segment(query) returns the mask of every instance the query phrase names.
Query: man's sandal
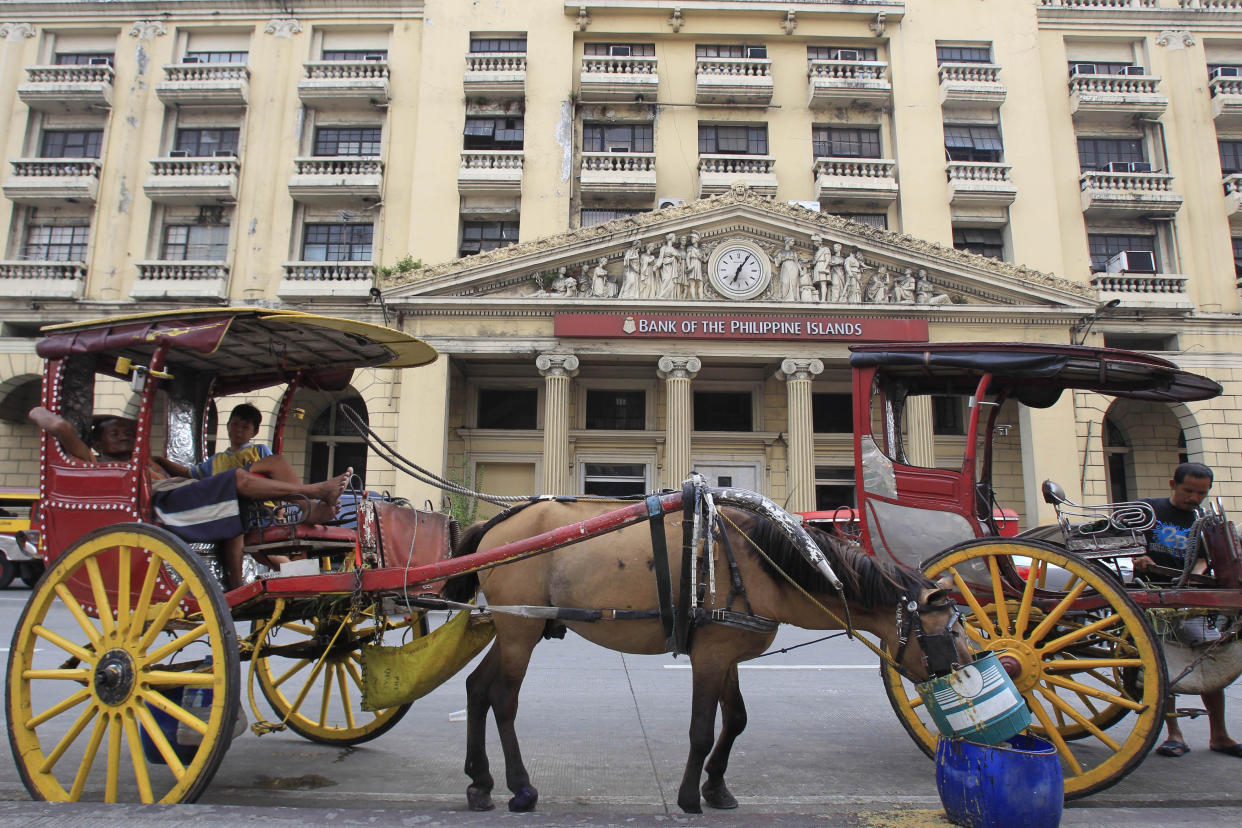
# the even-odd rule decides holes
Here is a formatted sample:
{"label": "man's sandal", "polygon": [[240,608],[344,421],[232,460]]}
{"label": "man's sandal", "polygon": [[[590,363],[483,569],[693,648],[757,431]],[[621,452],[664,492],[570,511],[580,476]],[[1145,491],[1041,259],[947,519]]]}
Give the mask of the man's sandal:
{"label": "man's sandal", "polygon": [[[1156,749],[1156,753],[1162,756],[1177,758],[1183,756],[1191,750],[1184,742],[1172,739],[1169,739],[1164,742]],[[1235,746],[1241,748],[1242,746]]]}

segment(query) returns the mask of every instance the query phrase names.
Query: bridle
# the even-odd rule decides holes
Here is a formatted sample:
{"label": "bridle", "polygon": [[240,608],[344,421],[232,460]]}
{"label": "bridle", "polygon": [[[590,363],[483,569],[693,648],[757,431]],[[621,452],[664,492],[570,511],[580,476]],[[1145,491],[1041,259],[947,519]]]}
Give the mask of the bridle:
{"label": "bridle", "polygon": [[[904,678],[916,683],[922,683],[913,677],[901,666],[904,654],[913,633],[921,648],[923,665],[930,677],[945,675],[958,667],[955,641],[959,634],[953,631],[962,616],[956,605],[948,596],[935,602],[923,604],[906,594],[898,601],[896,609],[896,625],[898,632],[898,644],[894,667]],[[948,611],[950,615],[943,632],[932,634],[926,632],[922,622],[921,613],[931,611]]]}

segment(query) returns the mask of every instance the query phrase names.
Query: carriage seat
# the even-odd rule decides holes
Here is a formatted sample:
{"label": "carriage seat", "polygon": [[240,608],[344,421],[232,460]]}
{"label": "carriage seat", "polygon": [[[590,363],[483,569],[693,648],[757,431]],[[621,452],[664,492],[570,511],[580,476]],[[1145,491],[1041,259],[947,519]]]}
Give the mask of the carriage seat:
{"label": "carriage seat", "polygon": [[314,551],[317,555],[347,552],[355,547],[356,532],[352,527],[295,524],[261,526],[250,529],[244,536],[244,550],[249,553],[296,554]]}
{"label": "carriage seat", "polygon": [[1149,504],[1138,501],[1085,506],[1068,500],[1063,489],[1052,480],[1045,480],[1042,486],[1043,499],[1055,508],[1066,549],[1088,558],[1115,558],[1134,557],[1146,553],[1146,533],[1155,523],[1155,512]]}

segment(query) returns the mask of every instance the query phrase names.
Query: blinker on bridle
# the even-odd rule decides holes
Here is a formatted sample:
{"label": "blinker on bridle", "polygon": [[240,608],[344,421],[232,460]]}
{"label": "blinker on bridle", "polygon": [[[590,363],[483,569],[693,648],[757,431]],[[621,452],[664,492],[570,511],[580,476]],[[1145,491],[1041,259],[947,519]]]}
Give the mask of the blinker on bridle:
{"label": "blinker on bridle", "polygon": [[[946,597],[934,603],[922,604],[906,595],[898,601],[896,612],[898,635],[898,648],[895,659],[895,668],[904,677],[912,681],[919,682],[909,675],[902,666],[903,657],[912,633],[919,643],[922,653],[923,664],[930,677],[938,677],[949,673],[958,668],[955,640],[957,634],[953,630],[961,616],[956,604]],[[932,634],[926,633],[920,613],[949,610],[950,615],[943,632]]]}

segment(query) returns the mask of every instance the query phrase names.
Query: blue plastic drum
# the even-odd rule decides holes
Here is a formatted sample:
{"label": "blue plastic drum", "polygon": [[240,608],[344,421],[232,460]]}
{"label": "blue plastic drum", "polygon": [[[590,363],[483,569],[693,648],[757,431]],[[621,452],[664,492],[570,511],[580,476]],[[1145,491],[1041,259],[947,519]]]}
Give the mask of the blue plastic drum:
{"label": "blue plastic drum", "polygon": [[1030,735],[1017,735],[998,745],[983,745],[960,739],[939,738],[936,754],[936,776],[937,788],[948,818],[954,823],[972,828],[1054,828],[1060,824],[1064,799],[1064,783],[1061,763],[1054,746],[1045,740]]}

